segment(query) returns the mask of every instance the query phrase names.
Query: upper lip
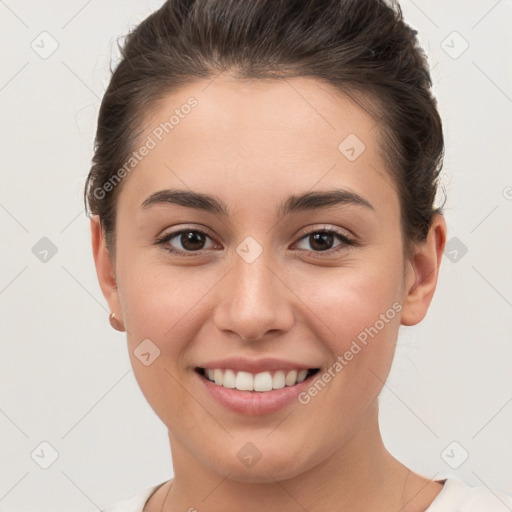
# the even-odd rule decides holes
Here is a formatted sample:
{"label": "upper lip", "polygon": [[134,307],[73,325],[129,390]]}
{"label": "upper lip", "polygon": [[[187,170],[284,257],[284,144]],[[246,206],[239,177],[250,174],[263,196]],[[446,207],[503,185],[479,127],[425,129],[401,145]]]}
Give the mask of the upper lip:
{"label": "upper lip", "polygon": [[199,368],[212,369],[231,369],[237,371],[245,371],[251,373],[258,373],[267,371],[282,370],[297,370],[317,368],[320,366],[318,366],[269,357],[257,359],[251,359],[243,357],[232,357],[206,362],[198,365]]}

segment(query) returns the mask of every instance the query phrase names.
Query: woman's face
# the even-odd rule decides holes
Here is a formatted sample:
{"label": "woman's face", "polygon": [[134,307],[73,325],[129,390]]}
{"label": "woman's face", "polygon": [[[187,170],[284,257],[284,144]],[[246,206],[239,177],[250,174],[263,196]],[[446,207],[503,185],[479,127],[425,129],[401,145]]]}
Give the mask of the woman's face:
{"label": "woman's face", "polygon": [[[118,287],[108,290],[105,278],[101,284],[112,310],[125,326],[134,373],[147,401],[169,429],[174,458],[186,454],[210,469],[238,480],[259,481],[292,477],[339,453],[370,441],[377,431],[377,397],[390,368],[402,315],[407,315],[406,295],[415,281],[413,266],[403,260],[398,197],[378,149],[379,127],[369,114],[329,86],[309,78],[245,82],[221,76],[213,81],[199,81],[167,96],[147,117],[137,150],[140,161],[124,179],[117,204],[115,273]],[[265,375],[256,379],[258,386],[283,385],[282,378],[296,370],[319,368],[317,373],[303,382],[272,391],[233,391],[233,375],[226,377],[226,387],[208,381],[197,368],[242,370]],[[164,190],[208,195],[225,208],[204,208],[206,201],[191,201],[188,206]],[[340,191],[339,201],[297,200],[300,195]],[[244,374],[235,385],[242,387],[255,381]],[[183,229],[185,233],[165,238]],[[341,237],[324,231],[336,230]]]}

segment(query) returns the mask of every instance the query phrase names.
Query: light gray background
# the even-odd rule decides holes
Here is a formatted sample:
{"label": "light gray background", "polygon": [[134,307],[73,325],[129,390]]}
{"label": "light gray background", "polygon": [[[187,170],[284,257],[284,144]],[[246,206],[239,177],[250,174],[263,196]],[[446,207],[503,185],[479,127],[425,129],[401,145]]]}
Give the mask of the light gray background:
{"label": "light gray background", "polygon": [[[124,334],[112,330],[93,264],[88,221],[83,210],[82,191],[92,155],[93,140],[100,99],[109,80],[109,64],[117,59],[116,39],[162,4],[145,0],[70,1],[0,0],[0,38],[3,58],[0,73],[1,137],[0,166],[0,311],[1,331],[0,386],[0,511],[54,510],[93,511],[173,476],[166,430],[144,399],[132,374]],[[405,0],[401,3],[407,20],[418,29],[433,66],[433,77],[445,128],[447,149],[443,179],[448,195],[446,215],[452,253],[444,256],[438,289],[426,319],[416,327],[402,327],[394,366],[381,396],[381,423],[385,442],[393,454],[416,471],[433,478],[456,474],[472,485],[482,485],[512,493],[512,343],[512,280],[510,223],[512,208],[511,142],[512,124],[512,75],[510,63],[512,4],[511,0]],[[43,262],[31,250],[45,236],[57,247],[57,253]],[[51,456],[45,440],[58,452],[58,458],[46,469],[39,467]],[[59,46],[47,59],[39,54],[52,48],[52,37]],[[465,453],[470,457],[456,469],[452,469]],[[470,45],[459,57],[465,41]]]}

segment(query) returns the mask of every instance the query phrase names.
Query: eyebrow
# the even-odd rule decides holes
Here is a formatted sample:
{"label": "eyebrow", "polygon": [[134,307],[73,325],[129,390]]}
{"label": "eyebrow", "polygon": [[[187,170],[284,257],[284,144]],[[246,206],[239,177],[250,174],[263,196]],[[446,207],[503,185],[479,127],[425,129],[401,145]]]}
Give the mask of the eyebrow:
{"label": "eyebrow", "polygon": [[[309,192],[298,195],[292,195],[278,207],[278,216],[284,216],[293,213],[304,212],[336,205],[352,205],[361,206],[374,211],[373,205],[363,197],[352,191],[340,189],[334,189],[325,191]],[[174,204],[185,207],[191,208],[226,217],[230,216],[229,208],[221,199],[215,196],[188,190],[172,189],[164,189],[151,194],[140,206],[145,209],[154,205],[169,204]]]}

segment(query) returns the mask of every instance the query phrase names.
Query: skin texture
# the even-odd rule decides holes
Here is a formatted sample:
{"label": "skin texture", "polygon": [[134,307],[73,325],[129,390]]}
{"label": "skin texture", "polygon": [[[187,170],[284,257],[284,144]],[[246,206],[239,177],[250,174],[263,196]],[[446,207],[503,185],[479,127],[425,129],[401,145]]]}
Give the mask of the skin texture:
{"label": "skin texture", "polygon": [[[332,87],[308,77],[270,81],[241,81],[224,74],[212,81],[198,81],[166,96],[146,117],[140,141],[192,96],[199,104],[173,128],[122,182],[117,207],[115,256],[108,253],[97,216],[91,218],[93,251],[99,282],[110,309],[126,330],[129,352],[136,379],[153,410],[168,428],[175,478],[160,488],[147,503],[145,511],[157,510],[259,511],[334,510],[425,510],[443,486],[411,472],[386,451],[378,428],[378,397],[391,366],[400,325],[414,325],[425,317],[434,292],[446,237],[445,218],[436,214],[426,242],[416,244],[414,257],[404,262],[398,197],[379,150],[380,127],[370,115]],[[402,309],[306,406],[295,401],[276,413],[249,417],[225,409],[206,394],[194,369],[201,362],[236,355],[257,359],[268,355],[327,370],[365,328],[371,326],[397,302]],[[289,195],[338,188],[354,191],[372,203],[374,210],[355,205],[344,205],[278,217],[277,208]],[[140,205],[151,193],[168,188],[181,188],[215,195],[229,207],[232,215],[226,218],[178,205],[159,205],[144,209]],[[207,233],[201,254],[189,257],[171,254],[154,240],[178,228],[201,229]],[[334,236],[329,250],[322,252],[306,234],[333,227],[359,242],[334,253],[342,242]],[[142,365],[133,352],[148,337],[160,349],[160,356],[149,366]],[[351,133],[365,143],[364,153],[350,162],[337,147]],[[235,249],[249,235],[263,248],[260,257],[248,264]],[[248,441],[254,444],[263,456],[253,467],[245,467],[236,454]],[[186,251],[179,235],[166,244]]]}

